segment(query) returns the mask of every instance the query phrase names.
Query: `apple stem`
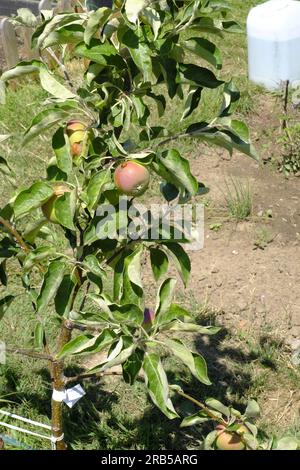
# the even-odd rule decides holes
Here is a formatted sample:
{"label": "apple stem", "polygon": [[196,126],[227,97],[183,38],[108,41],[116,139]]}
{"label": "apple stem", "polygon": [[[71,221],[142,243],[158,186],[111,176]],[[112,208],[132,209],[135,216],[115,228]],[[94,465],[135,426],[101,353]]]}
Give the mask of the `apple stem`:
{"label": "apple stem", "polygon": [[49,54],[51,56],[61,69],[64,75],[64,76],[70,87],[74,89],[74,86],[68,73],[65,66],[64,65],[59,59],[51,48],[47,48],[47,51]]}

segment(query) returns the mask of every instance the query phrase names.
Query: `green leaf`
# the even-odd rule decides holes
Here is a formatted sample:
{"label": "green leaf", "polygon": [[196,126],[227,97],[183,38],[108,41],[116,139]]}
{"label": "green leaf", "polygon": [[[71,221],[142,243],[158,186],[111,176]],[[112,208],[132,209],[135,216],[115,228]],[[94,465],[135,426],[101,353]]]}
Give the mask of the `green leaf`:
{"label": "green leaf", "polygon": [[207,368],[206,363],[202,355],[196,353],[192,353],[180,340],[176,339],[177,340],[166,339],[164,342],[171,352],[183,362],[190,370],[193,375],[201,382],[207,385],[211,385],[210,381],[207,374]]}
{"label": "green leaf", "polygon": [[99,261],[95,255],[91,254],[86,256],[83,263],[84,263],[84,267],[91,271],[94,274],[101,277],[101,276],[105,276],[105,271],[101,266]]}
{"label": "green leaf", "polygon": [[61,170],[57,165],[57,162],[56,157],[53,157],[49,160],[48,165],[46,170],[47,174],[47,180],[51,182],[60,181],[58,182],[67,181],[68,179],[68,175]]}
{"label": "green leaf", "polygon": [[64,317],[64,318],[68,318],[69,313],[72,306],[72,295],[74,291],[76,283],[73,276],[69,274],[65,274],[63,278],[61,283],[56,293],[54,300],[55,306],[55,310],[57,314]]}
{"label": "green leaf", "polygon": [[98,9],[94,12],[89,15],[84,34],[84,42],[88,45],[89,45],[92,38],[104,25],[108,19],[112,11],[110,8],[103,7]]}
{"label": "green leaf", "polygon": [[224,82],[217,79],[213,72],[205,68],[198,66],[194,64],[179,64],[180,79],[180,83],[189,83],[196,84],[199,86],[211,89],[214,89],[222,85]]}
{"label": "green leaf", "polygon": [[135,325],[141,325],[144,319],[144,315],[142,310],[136,305],[132,304],[127,304],[119,306],[115,304],[111,304],[109,307],[113,320],[121,324],[127,324],[127,323]]}
{"label": "green leaf", "polygon": [[150,250],[150,257],[151,265],[154,277],[156,281],[160,280],[160,278],[164,276],[168,270],[168,258],[166,254],[161,250],[159,248],[155,248],[151,247]]}
{"label": "green leaf", "polygon": [[121,39],[124,45],[128,47],[129,52],[134,62],[143,75],[144,82],[152,82],[154,78],[153,76],[152,69],[151,50],[148,45],[145,41],[143,36],[141,32],[138,36],[132,29],[128,29]]}
{"label": "green leaf", "polygon": [[222,27],[225,32],[232,33],[242,33],[244,32],[243,28],[236,22],[231,20],[229,21],[223,21],[222,23]]}
{"label": "green leaf", "polygon": [[[6,237],[0,240],[0,259],[3,258],[10,258],[15,255],[18,251],[18,250],[14,243],[10,238]],[[1,229],[1,223],[0,225],[0,231]]]}
{"label": "green leaf", "polygon": [[145,22],[149,24],[152,28],[154,35],[154,40],[156,40],[158,36],[160,28],[161,28],[162,24],[159,12],[154,9],[155,8],[148,7],[143,10],[143,18]]}
{"label": "green leaf", "polygon": [[212,409],[217,411],[228,418],[230,417],[230,409],[217,400],[213,398],[208,398],[205,402],[208,407]]}
{"label": "green leaf", "polygon": [[13,173],[10,167],[5,158],[0,156],[0,173],[1,173],[5,176],[11,176]]}
{"label": "green leaf", "polygon": [[23,140],[23,144],[26,145],[31,140],[36,137],[41,135],[42,133],[61,121],[67,118],[68,114],[64,109],[58,108],[54,108],[52,107],[41,112],[35,116],[30,126],[24,134]]}
{"label": "green leaf", "polygon": [[64,128],[60,127],[53,136],[52,141],[52,147],[56,156],[57,164],[58,168],[67,174],[69,174],[72,170],[73,165],[70,144],[69,139],[65,132]]}
{"label": "green leaf", "polygon": [[143,249],[142,245],[139,245],[137,249],[125,258],[124,264],[123,281],[123,291],[121,300],[123,304],[130,304],[130,303],[139,305],[141,299],[143,295],[143,287],[141,277],[141,257]]}
{"label": "green leaf", "polygon": [[34,59],[34,60],[26,62],[21,62],[15,67],[9,70],[8,70],[1,75],[1,79],[2,83],[19,77],[27,74],[39,72],[41,65],[42,67],[42,62],[39,61]]}
{"label": "green leaf", "polygon": [[181,120],[186,119],[198,106],[200,102],[203,88],[202,87],[194,86],[190,86],[189,89],[187,98],[184,107],[184,111]]}
{"label": "green leaf", "polygon": [[75,230],[74,222],[74,218],[76,207],[76,189],[70,192],[66,192],[61,196],[55,200],[54,205],[55,216],[57,220],[62,226],[71,230]]}
{"label": "green leaf", "polygon": [[126,383],[133,385],[142,367],[143,363],[144,355],[144,351],[140,349],[136,349],[132,355],[124,362],[122,367],[123,371],[123,377]]}
{"label": "green leaf", "polygon": [[240,98],[240,93],[232,81],[229,82],[224,85],[223,98],[223,100],[220,112],[220,117],[228,116],[232,114],[237,108]]}
{"label": "green leaf", "polygon": [[37,312],[38,314],[42,313],[53,299],[64,277],[65,262],[58,260],[54,260],[49,264],[48,269],[45,275],[44,279],[39,295],[37,299]]}
{"label": "green leaf", "polygon": [[156,324],[160,326],[165,325],[163,329],[179,331],[175,328],[177,324],[181,325],[182,324],[184,325],[183,321],[178,322],[179,319],[190,318],[191,318],[191,314],[185,309],[176,304],[171,304],[170,306],[162,315],[156,316],[155,321]]}
{"label": "green leaf", "polygon": [[170,202],[177,198],[179,194],[177,187],[170,183],[161,183],[160,187],[160,191],[163,196],[167,202]]}
{"label": "green leaf", "polygon": [[197,413],[187,417],[183,419],[182,423],[180,425],[181,428],[186,427],[188,427],[196,425],[201,424],[210,420],[212,418],[210,418],[206,415],[204,411],[201,411]]}
{"label": "green leaf", "polygon": [[257,450],[259,444],[256,438],[250,432],[248,433],[243,433],[243,439],[246,444],[246,447],[251,450]]}
{"label": "green leaf", "polygon": [[174,180],[179,186],[184,188],[192,195],[196,195],[198,190],[198,183],[196,178],[192,174],[190,168],[189,162],[181,156],[177,150],[174,149],[170,150],[163,151],[161,155],[157,154],[157,158],[160,163],[171,173]]}
{"label": "green leaf", "polygon": [[63,27],[58,30],[51,32],[48,37],[44,41],[44,45],[43,43],[44,48],[52,47],[56,45],[71,44],[77,44],[83,40],[84,34],[84,29],[81,25],[77,24],[71,24]]}
{"label": "green leaf", "polygon": [[141,275],[141,258],[143,251],[143,247],[140,243],[135,251],[130,255],[125,258],[125,272],[127,272],[128,277],[131,283],[132,283],[137,286],[141,289],[143,289],[143,287]]}
{"label": "green leaf", "polygon": [[156,311],[156,320],[160,323],[165,313],[169,310],[173,297],[176,284],[176,279],[172,278],[167,278],[161,285],[158,294],[157,298]]}
{"label": "green leaf", "polygon": [[259,417],[260,413],[260,408],[258,404],[255,400],[251,399],[253,400],[249,400],[245,412],[245,416],[249,419],[255,419]]}
{"label": "green leaf", "polygon": [[219,431],[215,430],[211,432],[206,436],[204,443],[204,449],[207,450],[212,450],[212,447],[216,440],[218,436],[218,432]]}
{"label": "green leaf", "polygon": [[6,259],[4,259],[4,260],[0,262],[0,286],[1,284],[6,287],[7,286],[7,282],[6,265]]}
{"label": "green leaf", "polygon": [[126,0],[125,5],[125,9],[126,15],[128,19],[131,23],[135,23],[137,22],[139,13],[147,6],[148,2],[147,0]]}
{"label": "green leaf", "polygon": [[145,355],[143,365],[143,369],[145,373],[145,379],[149,394],[151,398],[154,403],[168,418],[173,419],[178,416],[169,397],[169,387],[167,377],[162,364],[160,358],[157,354],[151,353],[146,352]]}
{"label": "green leaf", "polygon": [[75,54],[80,57],[85,57],[89,59],[98,64],[105,66],[116,66],[121,68],[125,68],[126,64],[122,58],[118,53],[117,49],[111,44],[107,42],[103,43],[97,39],[91,39],[89,47],[84,43],[78,44],[75,49]]}
{"label": "green leaf", "polygon": [[42,206],[53,194],[53,188],[48,183],[44,182],[37,182],[32,185],[29,189],[23,191],[19,194],[14,202],[13,206],[15,215],[17,218],[23,216],[33,210],[37,208]]}
{"label": "green leaf", "polygon": [[96,204],[97,204],[101,194],[105,188],[111,181],[111,169],[107,169],[98,172],[93,175],[89,181],[86,191],[88,200],[88,209],[90,210],[95,209]]}
{"label": "green leaf", "polygon": [[38,19],[37,18],[29,8],[19,8],[17,11],[17,15],[14,19],[15,21],[20,23],[27,27],[29,27],[33,28],[37,26]]}
{"label": "green leaf", "polygon": [[193,37],[186,40],[181,43],[182,46],[189,51],[195,54],[199,57],[202,58],[218,69],[222,69],[222,59],[221,52],[217,46],[213,43],[208,40],[203,38]]}
{"label": "green leaf", "polygon": [[61,13],[53,16],[53,18],[43,24],[39,35],[37,38],[37,48],[45,48],[44,40],[45,42],[49,36],[52,32],[65,25],[70,24],[74,22],[78,22],[81,18],[83,20],[86,18],[82,15],[77,13]]}
{"label": "green leaf", "polygon": [[66,356],[83,354],[97,353],[110,346],[115,339],[116,335],[112,330],[108,329],[104,329],[98,336],[86,335],[81,335],[73,339],[62,348],[57,357],[59,360]]}
{"label": "green leaf", "polygon": [[171,259],[172,259],[186,288],[188,282],[191,270],[191,265],[189,256],[187,254],[180,244],[171,242],[163,243],[163,248]]}
{"label": "green leaf", "polygon": [[32,244],[33,243],[34,243],[42,228],[47,222],[47,218],[41,218],[32,222],[27,225],[23,234],[23,239]]}
{"label": "green leaf", "polygon": [[0,299],[0,320],[1,320],[9,307],[15,298],[13,295],[8,295],[3,298]]}
{"label": "green leaf", "polygon": [[64,100],[71,99],[76,97],[76,95],[54,78],[54,75],[48,71],[45,67],[41,67],[39,72],[40,80],[43,89],[55,97]]}
{"label": "green leaf", "polygon": [[36,249],[32,250],[26,257],[24,261],[23,268],[26,272],[32,269],[35,264],[39,263],[48,258],[55,253],[55,248],[50,246],[41,246]]}
{"label": "green leaf", "polygon": [[89,370],[90,373],[95,373],[102,372],[106,370],[116,366],[122,364],[127,361],[127,360],[134,352],[136,348],[136,343],[135,345],[134,343],[122,350],[117,356],[110,360],[104,363]]}
{"label": "green leaf", "polygon": [[242,136],[237,136],[238,128],[244,136],[248,135],[245,125],[241,126],[238,124],[234,124],[234,129],[230,127],[227,120],[227,124],[226,128],[214,126],[204,122],[190,125],[186,132],[192,136],[212,144],[217,145],[226,149],[231,153],[235,149],[259,161],[259,158],[253,145],[249,142],[244,140]]}
{"label": "green leaf", "polygon": [[81,335],[74,338],[65,345],[63,347],[57,356],[57,359],[61,359],[69,355],[78,354],[82,352],[86,347],[90,346],[90,344],[95,342],[96,338],[91,335]]}

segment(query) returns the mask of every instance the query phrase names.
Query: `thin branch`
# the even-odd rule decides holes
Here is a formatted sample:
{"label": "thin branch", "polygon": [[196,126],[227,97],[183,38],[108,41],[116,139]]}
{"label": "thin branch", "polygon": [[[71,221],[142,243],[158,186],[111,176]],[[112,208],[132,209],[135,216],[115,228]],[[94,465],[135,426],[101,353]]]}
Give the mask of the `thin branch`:
{"label": "thin branch", "polygon": [[5,350],[10,353],[17,354],[33,358],[50,361],[51,363],[54,362],[54,358],[50,355],[36,352],[37,351],[31,350],[22,349],[18,348],[6,347]]}
{"label": "thin branch", "polygon": [[10,222],[0,216],[0,224],[2,224],[11,234],[16,240],[19,245],[23,251],[27,254],[31,251],[30,248],[23,239],[22,237],[16,229],[12,226]]}
{"label": "thin branch", "polygon": [[117,251],[108,259],[101,265],[103,266],[108,265],[118,257],[122,252],[123,251],[134,241],[136,242],[138,240],[130,240],[127,244],[122,247]]}
{"label": "thin branch", "polygon": [[66,80],[71,88],[74,89],[74,86],[72,82],[68,72],[65,66],[59,59],[51,48],[47,48],[47,51],[52,58],[53,58],[60,68]]}
{"label": "thin branch", "polygon": [[153,149],[157,149],[157,148],[170,142],[178,139],[182,137],[186,137],[192,135],[182,132],[177,134],[176,134],[165,139],[166,140],[161,141],[153,147],[155,148]]}
{"label": "thin branch", "polygon": [[224,419],[217,416],[207,407],[204,404],[192,397],[182,391],[178,391],[177,389],[177,393],[181,396],[187,399],[199,407],[212,419],[222,424],[227,424],[225,420]]}
{"label": "thin branch", "polygon": [[77,330],[84,332],[87,331],[94,332],[98,333],[96,332],[102,331],[103,327],[99,327],[91,325],[82,325],[78,323],[76,323],[72,321],[72,329]]}

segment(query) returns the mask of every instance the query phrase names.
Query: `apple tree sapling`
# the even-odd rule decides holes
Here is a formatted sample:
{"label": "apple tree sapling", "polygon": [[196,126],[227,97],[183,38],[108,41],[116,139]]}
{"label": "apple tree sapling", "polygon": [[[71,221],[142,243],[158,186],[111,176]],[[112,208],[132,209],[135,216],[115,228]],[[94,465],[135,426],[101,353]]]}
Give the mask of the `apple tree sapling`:
{"label": "apple tree sapling", "polygon": [[[137,197],[146,193],[150,180],[160,181],[162,196],[168,204],[196,201],[204,185],[193,176],[188,160],[173,146],[176,139],[190,137],[201,142],[218,145],[231,152],[235,149],[253,158],[257,158],[244,123],[231,117],[240,96],[232,82],[225,82],[216,76],[222,65],[220,52],[216,45],[206,38],[238,31],[238,25],[226,19],[229,5],[223,2],[191,0],[164,0],[158,2],[126,0],[93,11],[61,13],[43,18],[32,37],[33,46],[41,52],[41,58],[19,64],[14,68],[3,73],[0,79],[0,100],[4,105],[6,85],[30,73],[39,78],[41,87],[49,94],[23,135],[23,145],[51,130],[53,155],[45,169],[45,175],[25,190],[17,190],[0,210],[1,254],[4,260],[1,264],[2,282],[9,282],[10,260],[17,258],[22,270],[22,285],[31,300],[36,316],[34,352],[7,344],[7,350],[45,360],[49,364],[54,392],[52,403],[52,426],[57,449],[65,449],[62,403],[55,397],[76,379],[65,375],[65,358],[75,361],[79,356],[107,351],[107,360],[95,365],[86,375],[100,375],[117,365],[121,365],[124,379],[132,385],[142,369],[147,389],[152,400],[168,418],[173,419],[178,416],[171,399],[169,384],[161,357],[162,351],[166,351],[184,363],[194,377],[206,385],[210,384],[205,358],[196,351],[192,351],[178,335],[182,333],[216,334],[219,328],[194,325],[192,314],[174,301],[176,279],[167,275],[169,263],[173,261],[183,284],[187,286],[191,265],[183,244],[191,241],[184,237],[181,244],[171,229],[169,238],[159,235],[153,240],[150,224],[144,236],[133,239],[124,236],[124,210],[119,203],[119,195],[129,195],[129,209]],[[210,122],[201,121],[197,113],[204,90],[220,90],[224,90],[219,112]],[[155,281],[159,282],[155,304],[146,303],[141,265],[145,255],[149,255]],[[182,102],[182,114],[174,132],[174,123],[153,125],[153,115],[164,116],[167,105],[166,95],[169,101]],[[0,298],[0,320],[15,299],[11,295]],[[48,334],[50,316],[60,325],[56,337]],[[97,211],[108,205],[113,206],[112,215],[106,218]],[[58,67],[51,71],[45,60],[47,51]],[[58,242],[59,232],[67,242],[65,253]],[[85,69],[81,75],[75,67],[70,67],[73,59]],[[25,24],[29,16],[20,12],[19,21]],[[0,167],[9,172],[9,163],[2,159]],[[26,310],[20,316],[20,322],[26,322]]]}

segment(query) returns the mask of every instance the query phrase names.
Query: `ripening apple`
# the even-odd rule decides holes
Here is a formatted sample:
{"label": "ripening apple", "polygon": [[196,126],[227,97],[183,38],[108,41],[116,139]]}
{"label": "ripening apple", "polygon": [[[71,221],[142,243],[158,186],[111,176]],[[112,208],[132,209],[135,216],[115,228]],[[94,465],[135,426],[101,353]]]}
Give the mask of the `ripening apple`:
{"label": "ripening apple", "polygon": [[131,196],[138,196],[144,193],[149,186],[150,178],[150,174],[147,168],[139,163],[133,160],[131,161],[126,161],[122,163],[116,168],[114,176],[115,185],[121,193]]}
{"label": "ripening apple", "polygon": [[64,195],[67,192],[71,192],[70,188],[66,185],[62,183],[57,183],[53,185],[53,189],[54,193],[52,197],[45,203],[42,206],[42,211],[45,217],[51,222],[57,224],[59,223],[55,213],[55,209],[54,205],[57,199]]}
{"label": "ripening apple", "polygon": [[85,138],[87,130],[87,128],[86,124],[78,120],[73,119],[75,120],[71,120],[67,123],[66,130],[68,136],[71,148],[71,152],[73,157],[77,157],[81,155],[83,146],[83,142]]}
{"label": "ripening apple", "polygon": [[[245,445],[241,437],[241,435],[236,432],[231,432],[227,430],[225,426],[219,425],[215,428],[218,432],[218,436],[216,440],[216,445],[219,450],[245,450]],[[249,431],[245,425],[241,425],[238,430],[241,434],[245,433],[249,433]]]}

